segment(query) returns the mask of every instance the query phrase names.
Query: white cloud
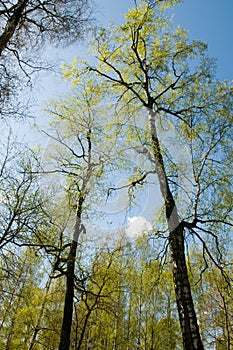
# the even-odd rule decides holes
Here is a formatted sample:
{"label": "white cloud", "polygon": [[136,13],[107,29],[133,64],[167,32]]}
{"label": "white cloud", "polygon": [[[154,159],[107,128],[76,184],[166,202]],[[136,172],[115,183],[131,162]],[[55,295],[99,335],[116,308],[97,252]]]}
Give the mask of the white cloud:
{"label": "white cloud", "polygon": [[129,237],[137,237],[141,235],[146,231],[147,232],[151,230],[152,228],[152,224],[143,217],[141,216],[135,216],[130,218],[128,218],[128,224],[126,228],[126,235]]}

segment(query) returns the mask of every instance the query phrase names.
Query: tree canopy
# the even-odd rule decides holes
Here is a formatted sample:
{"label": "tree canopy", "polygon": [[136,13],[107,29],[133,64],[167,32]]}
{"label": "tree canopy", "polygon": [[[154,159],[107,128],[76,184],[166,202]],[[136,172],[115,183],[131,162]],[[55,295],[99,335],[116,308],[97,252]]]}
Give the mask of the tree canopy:
{"label": "tree canopy", "polygon": [[[74,62],[63,66],[63,78],[71,84],[71,88],[66,95],[49,102],[46,112],[50,118],[50,124],[42,133],[49,141],[47,146],[31,150],[11,146],[10,137],[1,150],[0,245],[0,277],[1,295],[0,340],[1,348],[8,350],[20,348],[30,350],[48,348],[52,350],[89,349],[182,349],[189,350],[212,349],[230,350],[233,346],[232,301],[232,201],[231,197],[232,161],[232,85],[225,81],[219,81],[215,75],[213,61],[208,57],[206,43],[189,39],[187,31],[180,26],[175,27],[170,16],[170,8],[179,1],[142,1],[135,2],[135,7],[129,10],[123,23],[110,28],[94,27],[88,35],[90,58],[77,57]],[[88,5],[86,1],[75,2],[75,8],[73,1],[18,1],[0,3],[3,28],[0,40],[3,58],[12,53],[21,62],[18,55],[31,45],[36,47],[41,40],[59,42],[61,37],[71,42],[79,37]],[[99,209],[101,202],[110,203],[111,195],[120,196],[122,188],[127,191],[126,217],[129,206],[138,205],[146,199],[139,192],[150,183],[155,184],[147,206],[152,216],[150,225],[133,238],[128,236],[126,227],[109,230],[109,236],[117,234],[118,239],[104,243],[97,238],[101,233],[100,218],[109,216]],[[4,99],[8,98],[7,85],[2,79],[3,91]],[[89,246],[90,233],[95,236],[95,246]],[[124,182],[120,183],[120,174],[124,174]],[[161,197],[159,208],[157,195]]]}

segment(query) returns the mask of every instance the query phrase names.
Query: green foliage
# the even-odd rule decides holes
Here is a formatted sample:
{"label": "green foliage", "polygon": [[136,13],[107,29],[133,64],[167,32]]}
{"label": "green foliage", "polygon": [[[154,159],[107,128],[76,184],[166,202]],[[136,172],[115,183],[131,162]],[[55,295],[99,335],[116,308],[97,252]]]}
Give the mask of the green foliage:
{"label": "green foliage", "polygon": [[[90,90],[100,99],[94,105],[107,104],[109,113],[107,120],[102,119],[103,140],[110,140],[111,145],[115,143],[118,148],[117,154],[126,158],[130,155],[138,165],[130,169],[128,180],[129,186],[136,183],[138,176],[154,169],[154,145],[151,141],[151,131],[148,126],[148,109],[154,115],[162,156],[164,160],[165,174],[177,205],[178,212],[183,214],[181,221],[185,228],[184,234],[192,236],[197,243],[197,249],[203,248],[203,259],[201,263],[201,269],[205,268],[207,261],[211,261],[223,270],[225,262],[222,252],[226,249],[227,231],[231,226],[231,204],[228,196],[232,171],[231,163],[232,127],[232,87],[226,82],[218,82],[214,75],[214,63],[206,54],[207,44],[197,41],[189,41],[187,31],[180,27],[174,29],[171,21],[167,16],[167,5],[172,5],[173,2],[162,3],[158,6],[148,6],[148,2],[142,1],[125,16],[125,21],[122,25],[113,27],[109,30],[102,28],[95,28],[91,45],[95,58],[88,62],[77,61],[70,66],[66,66],[65,74],[79,90],[85,78],[94,89]],[[140,288],[135,291],[136,298],[130,299],[139,307],[134,310],[136,317],[133,328],[140,343],[144,325],[139,322],[144,304],[139,301],[145,292],[139,278],[144,279],[144,271],[141,266],[136,265],[141,273],[136,279]],[[161,219],[156,224],[158,231],[167,232],[164,207]],[[129,170],[129,164],[118,162],[116,166]],[[172,148],[178,145],[177,156],[173,157]],[[123,339],[121,327],[119,325],[119,339]],[[127,298],[122,301],[123,308],[128,302]],[[186,189],[187,181],[191,189]],[[153,180],[158,180],[155,174]],[[187,245],[191,242],[187,238]],[[186,160],[181,159],[185,155]],[[137,346],[131,343],[131,347]]]}
{"label": "green foliage", "polygon": [[[103,347],[109,350],[113,348],[122,349],[135,348],[139,346],[149,350],[152,346],[156,349],[180,349],[179,329],[174,302],[174,294],[172,290],[172,278],[169,270],[161,273],[158,262],[154,260],[148,261],[148,257],[155,254],[154,250],[149,239],[145,235],[138,243],[132,244],[128,243],[111,251],[100,250],[95,257],[88,283],[85,286],[85,291],[80,296],[81,289],[77,290],[76,317],[74,324],[73,344],[82,344],[81,349],[88,345],[99,349]],[[84,339],[79,338],[85,327]],[[87,325],[84,323],[88,319]]]}
{"label": "green foliage", "polygon": [[[63,75],[73,85],[68,96],[51,102],[47,110],[53,117],[49,130],[45,131],[50,140],[42,164],[34,151],[32,158],[38,162],[36,169],[44,173],[44,179],[31,175],[35,164],[25,161],[20,166],[21,172],[8,166],[8,157],[2,170],[1,193],[1,219],[2,242],[7,248],[1,258],[0,347],[7,350],[26,349],[37,331],[31,350],[57,349],[62,316],[65,288],[63,279],[56,278],[45,292],[41,261],[34,249],[16,251],[13,244],[33,244],[46,250],[45,266],[47,270],[52,254],[63,273],[78,204],[82,205],[82,220],[87,227],[97,218],[95,205],[105,198],[111,185],[110,173],[117,171],[126,175],[128,188],[143,186],[147,172],[150,180],[157,183],[148,120],[148,109],[153,111],[168,181],[179,211],[184,214],[181,220],[187,245],[193,247],[189,259],[189,274],[202,337],[207,349],[230,349],[232,345],[232,291],[227,282],[232,281],[232,268],[229,264],[232,241],[232,202],[230,194],[232,171],[232,85],[215,79],[213,62],[206,55],[206,44],[196,41],[190,42],[186,30],[180,27],[174,29],[166,10],[179,1],[140,1],[125,17],[124,23],[111,29],[95,28],[91,49],[95,58],[87,62],[77,58],[72,64],[64,66]],[[86,251],[81,245],[76,266],[72,348],[83,350],[89,347],[108,350],[116,349],[177,350],[182,348],[173,282],[171,263],[167,257],[168,243],[167,225],[163,206],[154,219],[154,237],[143,235],[133,242],[125,242],[113,249],[99,249]],[[8,226],[13,214],[17,216],[9,231]],[[38,179],[43,188],[46,195],[41,195]],[[188,191],[185,186],[188,181],[192,188]]]}

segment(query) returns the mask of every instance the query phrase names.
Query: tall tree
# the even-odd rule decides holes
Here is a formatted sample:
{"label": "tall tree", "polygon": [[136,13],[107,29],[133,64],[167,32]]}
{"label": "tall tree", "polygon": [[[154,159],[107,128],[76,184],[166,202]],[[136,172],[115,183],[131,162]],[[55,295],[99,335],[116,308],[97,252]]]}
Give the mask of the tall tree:
{"label": "tall tree", "polygon": [[[66,204],[71,214],[69,222],[73,224],[73,229],[70,225],[66,230],[72,231],[71,235],[72,239],[66,237],[62,244],[56,265],[56,269],[66,276],[66,290],[63,320],[59,349],[62,350],[68,350],[70,343],[70,336],[72,324],[73,305],[75,281],[75,268],[77,249],[80,237],[80,235],[86,233],[86,218],[94,215],[93,204],[98,195],[98,184],[101,188],[101,178],[104,174],[112,151],[111,147],[104,147],[105,151],[103,153],[104,135],[104,129],[101,118],[96,118],[96,112],[95,107],[103,96],[102,92],[99,95],[97,86],[91,81],[86,80],[82,85],[78,86],[72,97],[54,102],[49,111],[54,117],[51,133],[46,133],[51,139],[50,157],[48,167],[44,172],[55,174],[60,174],[63,178],[60,183],[60,190],[64,195],[66,199]],[[67,233],[64,231],[62,240]]]}
{"label": "tall tree", "polygon": [[[184,349],[188,350],[203,349],[197,318],[192,297],[185,255],[185,239],[190,234],[198,239],[203,248],[204,263],[207,255],[223,272],[223,262],[219,237],[219,232],[224,233],[227,226],[232,227],[230,214],[232,210],[228,193],[229,181],[231,174],[230,156],[232,133],[232,88],[225,82],[217,82],[214,76],[211,61],[205,54],[206,45],[198,41],[189,42],[187,32],[181,28],[173,29],[170,21],[166,16],[166,10],[175,1],[159,2],[155,5],[142,1],[127,14],[125,22],[109,31],[102,28],[96,31],[93,46],[96,62],[90,64],[86,63],[75,70],[73,65],[68,72],[76,79],[86,73],[93,72],[93,78],[103,82],[105,91],[118,108],[117,120],[112,125],[112,131],[117,130],[131,145],[133,136],[135,150],[151,162],[150,172],[155,171],[164,204],[164,214],[173,268],[173,276]],[[163,144],[164,134],[158,126],[162,124],[165,130],[171,122],[179,133],[182,141],[189,151],[192,165],[191,175],[185,174],[185,166],[181,167],[178,162],[171,160],[170,155],[173,145]],[[179,170],[193,185],[188,206],[183,219],[179,212],[182,208],[175,195],[182,185],[176,181]],[[141,169],[141,174],[129,185],[133,188],[145,180],[148,173]],[[185,187],[184,196],[188,192]]]}

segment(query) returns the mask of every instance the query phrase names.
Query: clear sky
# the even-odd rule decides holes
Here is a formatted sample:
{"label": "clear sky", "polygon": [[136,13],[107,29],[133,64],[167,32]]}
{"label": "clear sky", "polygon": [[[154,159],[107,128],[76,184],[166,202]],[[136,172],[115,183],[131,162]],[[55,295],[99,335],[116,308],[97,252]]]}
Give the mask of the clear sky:
{"label": "clear sky", "polygon": [[[208,45],[209,55],[217,59],[217,76],[221,79],[233,80],[233,0],[183,0],[182,4],[175,7],[173,11],[175,15],[174,19],[175,23],[182,25],[185,29],[189,30],[190,38],[205,41]],[[119,0],[115,1],[107,0],[94,0],[97,5],[96,13],[99,21],[104,24],[108,23],[109,20],[120,21],[123,14],[127,12],[130,7],[134,6],[134,0]]]}

